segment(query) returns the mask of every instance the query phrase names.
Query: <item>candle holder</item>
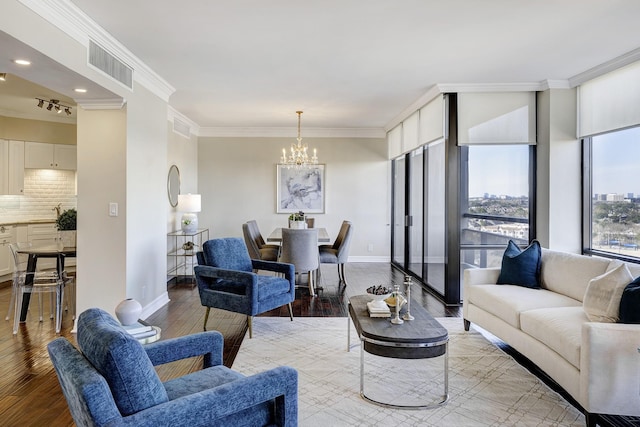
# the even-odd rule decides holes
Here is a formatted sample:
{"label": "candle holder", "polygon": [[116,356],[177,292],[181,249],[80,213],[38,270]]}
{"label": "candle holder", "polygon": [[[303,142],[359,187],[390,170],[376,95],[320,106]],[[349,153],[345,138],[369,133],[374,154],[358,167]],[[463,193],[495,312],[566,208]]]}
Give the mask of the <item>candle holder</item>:
{"label": "candle holder", "polygon": [[396,325],[405,323],[404,322],[404,321],[400,316],[400,310],[401,302],[400,298],[399,285],[394,285],[394,291],[392,295],[395,297],[395,316],[392,320],[391,318],[391,323]]}
{"label": "candle holder", "polygon": [[411,294],[411,290],[412,280],[410,276],[406,275],[405,276],[404,281],[407,303],[407,310],[405,314],[403,315],[402,319],[408,321],[414,320],[416,318],[410,314]]}

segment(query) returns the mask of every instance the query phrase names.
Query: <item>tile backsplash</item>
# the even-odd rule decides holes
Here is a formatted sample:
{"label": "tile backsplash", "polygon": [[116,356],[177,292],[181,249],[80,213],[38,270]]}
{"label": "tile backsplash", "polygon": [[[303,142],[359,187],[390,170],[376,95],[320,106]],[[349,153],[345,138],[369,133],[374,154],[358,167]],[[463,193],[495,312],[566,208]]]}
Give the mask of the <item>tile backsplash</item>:
{"label": "tile backsplash", "polygon": [[25,169],[24,184],[24,196],[0,195],[0,223],[47,219],[56,219],[56,214],[54,207],[61,203],[61,211],[77,207],[76,188],[76,172],[65,170],[33,169]]}

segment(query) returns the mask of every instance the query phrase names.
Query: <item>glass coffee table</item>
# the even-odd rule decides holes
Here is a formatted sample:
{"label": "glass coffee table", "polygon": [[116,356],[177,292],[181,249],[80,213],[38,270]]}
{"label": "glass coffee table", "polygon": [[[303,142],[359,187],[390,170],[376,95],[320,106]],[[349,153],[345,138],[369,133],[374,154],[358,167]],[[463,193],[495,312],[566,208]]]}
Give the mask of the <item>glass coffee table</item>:
{"label": "glass coffee table", "polygon": [[[361,341],[360,368],[360,394],[363,399],[382,406],[405,409],[426,409],[439,407],[448,401],[448,331],[421,306],[417,304],[411,304],[411,314],[416,318],[399,325],[392,324],[389,318],[382,318],[370,317],[367,308],[367,303],[372,300],[371,295],[359,295],[349,298],[349,317],[353,323]],[[406,405],[387,403],[368,397],[365,391],[365,352],[378,356],[402,359],[422,359],[443,356],[444,362],[444,387],[443,394],[435,401],[419,405]],[[348,323],[348,350],[350,350],[350,327]]]}

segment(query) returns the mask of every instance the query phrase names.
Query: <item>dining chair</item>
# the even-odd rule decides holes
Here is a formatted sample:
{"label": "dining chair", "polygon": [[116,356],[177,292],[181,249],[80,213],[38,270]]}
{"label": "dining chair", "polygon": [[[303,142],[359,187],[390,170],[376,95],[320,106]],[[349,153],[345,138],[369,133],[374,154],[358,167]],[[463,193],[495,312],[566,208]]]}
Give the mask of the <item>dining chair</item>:
{"label": "dining chair", "polygon": [[[36,293],[39,297],[40,321],[43,320],[42,294],[47,294],[55,296],[55,303],[51,305],[51,312],[52,318],[55,312],[55,332],[59,333],[61,329],[62,316],[64,297],[64,287],[73,282],[72,278],[67,277],[66,273],[63,269],[38,271],[38,270],[30,271],[29,260],[29,255],[20,251],[31,248],[31,243],[12,243],[9,246],[14,264],[14,268],[12,280],[12,295],[10,303],[14,301],[14,317],[13,334],[17,334],[22,306],[23,298],[26,293],[32,294]],[[62,265],[60,257],[58,260],[58,266]],[[67,304],[70,306],[75,304],[75,302]],[[75,314],[75,307],[73,311]]]}
{"label": "dining chair", "polygon": [[268,261],[277,261],[279,246],[277,245],[267,245],[261,235],[255,221],[249,221],[249,222],[242,224],[243,234],[244,240],[248,250],[251,259],[258,259]]}
{"label": "dining chair", "polygon": [[308,273],[308,282],[309,292],[311,296],[316,296],[315,288],[316,274],[319,267],[318,234],[318,229],[282,229],[282,246],[279,261],[285,263],[289,263],[294,265],[296,273]]}
{"label": "dining chair", "polygon": [[344,265],[348,260],[349,247],[353,231],[353,224],[349,221],[343,221],[340,230],[336,239],[332,245],[321,245],[319,248],[320,263],[333,264],[337,264],[338,268],[339,284],[347,285],[344,270]]}

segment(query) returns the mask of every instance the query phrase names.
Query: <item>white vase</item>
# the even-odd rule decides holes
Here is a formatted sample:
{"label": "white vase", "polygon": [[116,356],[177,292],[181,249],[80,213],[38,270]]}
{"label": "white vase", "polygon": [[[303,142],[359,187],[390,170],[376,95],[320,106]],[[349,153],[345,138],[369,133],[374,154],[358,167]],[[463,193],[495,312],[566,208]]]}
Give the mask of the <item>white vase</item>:
{"label": "white vase", "polygon": [[142,311],[142,307],[140,303],[134,299],[128,298],[119,303],[116,307],[115,312],[116,316],[122,325],[126,326],[131,325],[137,322]]}
{"label": "white vase", "polygon": [[298,221],[290,220],[289,223],[289,228],[294,229],[305,229],[306,227],[306,222],[304,221]]}

